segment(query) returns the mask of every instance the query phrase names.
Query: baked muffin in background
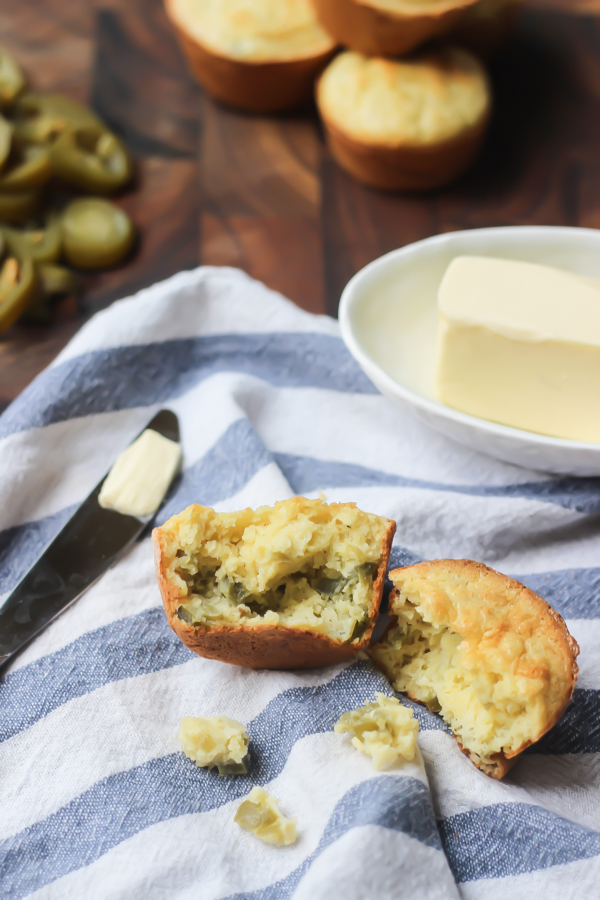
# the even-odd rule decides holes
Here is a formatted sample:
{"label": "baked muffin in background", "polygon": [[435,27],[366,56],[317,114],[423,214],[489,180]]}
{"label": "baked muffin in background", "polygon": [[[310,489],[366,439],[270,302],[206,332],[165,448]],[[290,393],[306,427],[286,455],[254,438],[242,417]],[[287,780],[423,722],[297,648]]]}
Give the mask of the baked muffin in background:
{"label": "baked muffin in background", "polygon": [[478,55],[486,59],[491,59],[499,53],[509,41],[516,29],[520,12],[523,5],[523,0],[479,0],[476,4],[468,9],[458,23],[452,30],[447,37],[449,41],[471,50]]}
{"label": "baked muffin in background", "polygon": [[298,496],[271,506],[223,514],[195,504],[153,531],[157,578],[169,624],[184,644],[198,655],[252,668],[283,669],[308,668],[343,661],[368,645],[381,601],[395,521],[358,510],[354,504],[327,504]]}
{"label": "baked muffin in background", "polygon": [[191,70],[208,93],[221,102],[239,109],[257,113],[273,113],[295,108],[311,98],[314,79],[335,51],[335,41],[319,23],[311,0],[165,0],[166,11],[175,28]]}
{"label": "baked muffin in background", "polygon": [[479,0],[313,0],[319,19],[325,28],[339,44],[366,55],[383,56],[402,56],[425,42],[443,35],[455,26],[467,10],[476,4]]}
{"label": "baked muffin in background", "polygon": [[390,599],[389,615],[397,617],[380,641],[367,652],[397,690],[440,713],[451,729],[461,748],[477,767],[495,779],[501,779],[511,768],[519,754],[542,737],[562,716],[572,696],[578,673],[576,658],[580,650],[561,617],[539,596],[515,580],[472,560],[435,560],[392,571],[389,576],[394,586]]}
{"label": "baked muffin in background", "polygon": [[358,180],[368,185],[383,189],[421,191],[443,186],[463,174],[475,158],[483,141],[491,110],[491,91],[485,70],[479,61],[468,52],[456,47],[427,51],[404,60],[391,60],[379,57],[369,58],[351,51],[341,53],[329,65],[319,79],[316,92],[317,104],[324,126],[327,142],[336,161]]}

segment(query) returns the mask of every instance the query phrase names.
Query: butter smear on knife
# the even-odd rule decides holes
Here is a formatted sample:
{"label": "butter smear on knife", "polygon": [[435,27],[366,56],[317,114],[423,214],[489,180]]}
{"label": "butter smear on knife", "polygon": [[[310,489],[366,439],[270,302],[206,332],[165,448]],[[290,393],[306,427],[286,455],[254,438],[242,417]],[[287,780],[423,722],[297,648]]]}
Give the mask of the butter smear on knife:
{"label": "butter smear on knife", "polygon": [[526,262],[482,257],[458,257],[451,262],[440,286],[438,296],[439,323],[437,361],[437,393],[442,402],[463,412],[506,425],[556,437],[600,443],[600,417],[597,410],[600,385],[600,282],[558,269]]}
{"label": "butter smear on knife", "polygon": [[164,437],[152,429],[146,429],[117,459],[104,482],[98,498],[99,505],[126,515],[143,516],[154,514],[158,509],[179,466],[181,455],[180,445]]}

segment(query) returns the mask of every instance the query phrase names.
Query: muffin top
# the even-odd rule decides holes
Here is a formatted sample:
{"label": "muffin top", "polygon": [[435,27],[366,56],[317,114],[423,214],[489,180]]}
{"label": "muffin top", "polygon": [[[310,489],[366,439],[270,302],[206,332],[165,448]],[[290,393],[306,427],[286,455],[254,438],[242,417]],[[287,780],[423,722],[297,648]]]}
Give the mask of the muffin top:
{"label": "muffin top", "polygon": [[334,48],[334,42],[318,22],[311,0],[171,0],[170,11],[179,24],[189,35],[207,48],[220,55],[250,62],[262,62],[300,59],[327,53]]}
{"label": "muffin top", "polygon": [[358,53],[348,51],[337,56],[325,71],[319,82],[317,94],[319,108],[326,120],[351,137],[363,143],[392,146],[433,144],[452,139],[481,121],[487,114],[491,100],[490,90],[485,70],[474,56],[458,48],[447,48],[440,51],[423,53],[408,59],[396,60],[366,57]]}

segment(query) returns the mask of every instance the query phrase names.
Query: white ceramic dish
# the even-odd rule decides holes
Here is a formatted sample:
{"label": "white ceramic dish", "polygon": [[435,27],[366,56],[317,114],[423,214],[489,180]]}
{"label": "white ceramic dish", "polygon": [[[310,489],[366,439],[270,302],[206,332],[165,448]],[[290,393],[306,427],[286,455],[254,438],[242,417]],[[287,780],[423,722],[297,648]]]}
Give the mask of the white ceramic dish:
{"label": "white ceramic dish", "polygon": [[[448,436],[496,458],[525,467],[548,472],[587,476],[600,476],[600,445],[555,438],[508,427],[458,412],[436,400],[433,389],[437,316],[437,289],[449,262],[456,256],[465,254],[510,258],[549,265],[600,279],[600,230],[561,227],[517,226],[448,233],[418,242],[389,253],[369,264],[352,278],[342,294],[339,317],[343,338],[349,350],[367,375],[383,394]],[[589,415],[600,415],[600,389],[599,404]]]}

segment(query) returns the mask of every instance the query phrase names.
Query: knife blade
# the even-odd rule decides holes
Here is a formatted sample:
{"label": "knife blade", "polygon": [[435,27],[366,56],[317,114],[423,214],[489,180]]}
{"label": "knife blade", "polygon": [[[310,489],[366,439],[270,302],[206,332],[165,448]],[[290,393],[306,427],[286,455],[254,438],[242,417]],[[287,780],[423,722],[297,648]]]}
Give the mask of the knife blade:
{"label": "knife blade", "polygon": [[[8,597],[0,610],[0,669],[102,576],[127,550],[156,514],[141,517],[128,515],[104,508],[97,501],[106,476],[104,476]],[[169,410],[162,409],[143,430],[151,429],[179,444],[180,436],[177,416]]]}

